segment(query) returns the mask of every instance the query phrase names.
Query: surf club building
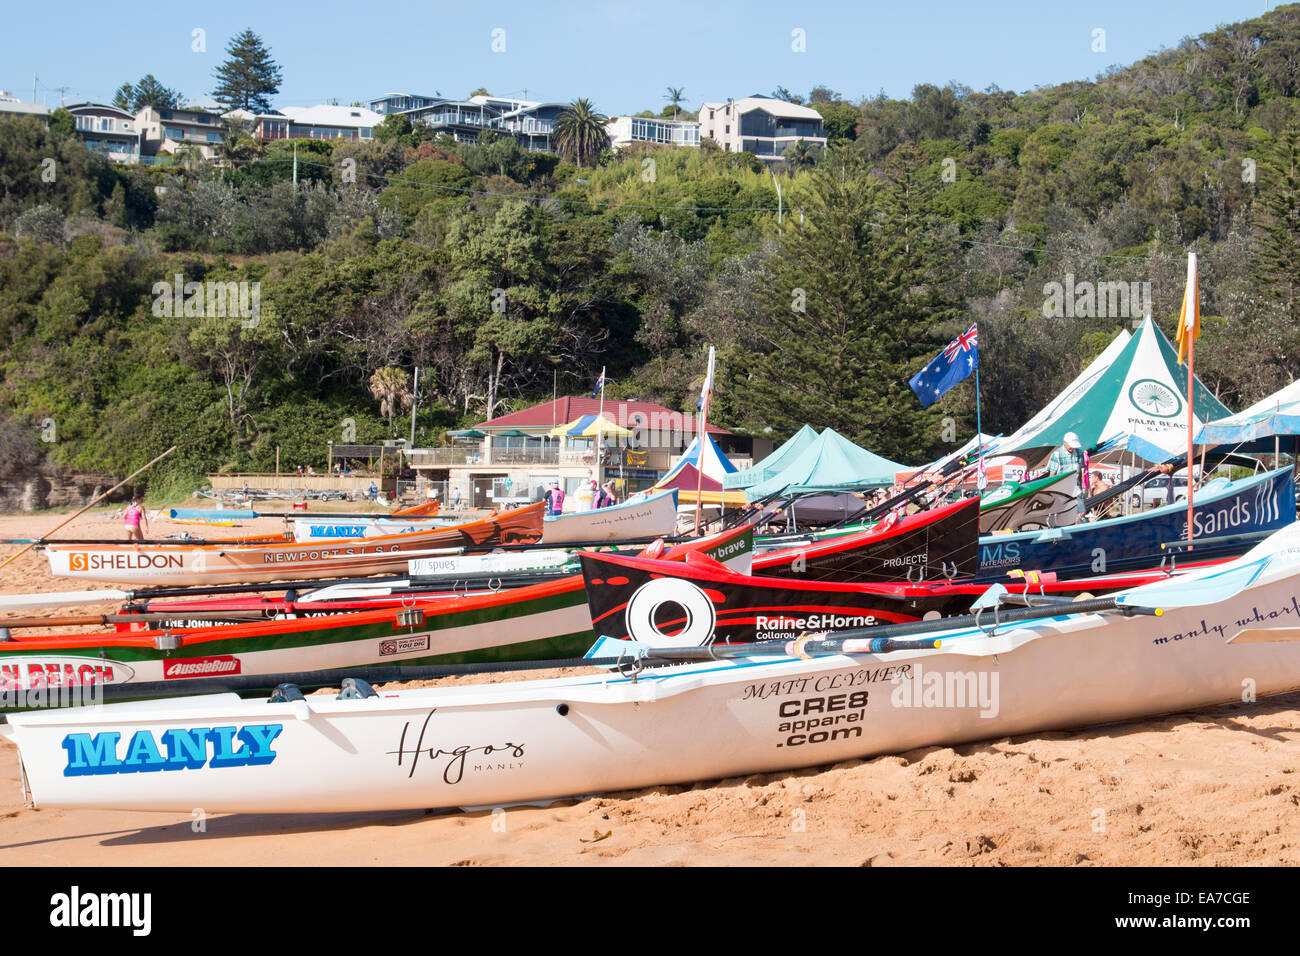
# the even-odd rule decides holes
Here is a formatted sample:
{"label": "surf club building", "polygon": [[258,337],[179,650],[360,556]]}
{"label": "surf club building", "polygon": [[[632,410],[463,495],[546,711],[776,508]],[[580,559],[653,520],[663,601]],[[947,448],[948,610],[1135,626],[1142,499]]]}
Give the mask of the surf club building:
{"label": "surf club building", "polygon": [[[695,436],[700,424],[693,414],[678,412],[652,402],[605,400],[601,416],[601,401],[583,396],[567,396],[482,422],[470,429],[447,433],[447,447],[408,450],[406,463],[422,479],[446,490],[446,500],[477,508],[508,507],[539,500],[554,481],[569,495],[590,479],[613,480],[621,498],[651,486],[678,461]],[[739,468],[771,452],[773,443],[768,439],[735,434],[710,422],[707,429],[711,437]]]}

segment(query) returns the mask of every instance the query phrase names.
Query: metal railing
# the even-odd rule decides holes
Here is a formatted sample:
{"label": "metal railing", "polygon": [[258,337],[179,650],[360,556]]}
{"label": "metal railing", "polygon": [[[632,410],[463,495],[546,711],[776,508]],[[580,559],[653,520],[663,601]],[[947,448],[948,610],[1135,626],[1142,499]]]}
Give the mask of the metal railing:
{"label": "metal railing", "polygon": [[413,451],[406,456],[407,462],[413,467],[444,467],[472,465],[504,465],[511,464],[534,465],[557,464],[560,460],[558,448],[554,445],[547,447],[496,447],[489,449],[477,448],[473,446],[426,449]]}

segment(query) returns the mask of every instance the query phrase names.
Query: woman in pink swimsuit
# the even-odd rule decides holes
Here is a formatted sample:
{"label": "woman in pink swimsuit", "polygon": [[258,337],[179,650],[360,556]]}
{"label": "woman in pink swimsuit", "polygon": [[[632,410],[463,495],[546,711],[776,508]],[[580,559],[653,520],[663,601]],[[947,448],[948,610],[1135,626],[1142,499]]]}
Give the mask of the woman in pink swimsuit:
{"label": "woman in pink swimsuit", "polygon": [[126,534],[128,540],[144,541],[144,536],[141,529],[142,520],[147,531],[147,517],[143,508],[141,496],[135,495],[124,513],[124,519]]}

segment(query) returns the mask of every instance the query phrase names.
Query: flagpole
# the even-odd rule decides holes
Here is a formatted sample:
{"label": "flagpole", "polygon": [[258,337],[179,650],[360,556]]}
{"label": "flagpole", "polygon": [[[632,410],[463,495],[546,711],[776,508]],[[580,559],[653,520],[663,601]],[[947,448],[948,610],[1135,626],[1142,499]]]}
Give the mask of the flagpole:
{"label": "flagpole", "polygon": [[697,437],[698,444],[697,467],[697,486],[694,535],[698,537],[701,533],[702,493],[702,483],[704,459],[704,443],[707,439],[707,419],[709,406],[711,402],[711,394],[714,351],[710,346],[709,364],[706,374],[706,380],[701,399],[699,423],[700,427]]}
{"label": "flagpole", "polygon": [[978,363],[975,368],[975,386],[977,421],[977,435],[976,435],[978,454],[977,491],[982,492],[987,484],[984,460],[982,434],[980,396]]}
{"label": "flagpole", "polygon": [[603,407],[605,391],[605,383],[606,367],[602,366],[600,382],[600,402],[598,416],[594,467],[597,486],[599,492],[601,485],[601,463],[603,416]]}
{"label": "flagpole", "polygon": [[1194,537],[1193,514],[1193,499],[1194,495],[1193,466],[1195,457],[1194,440],[1193,404],[1194,362],[1194,338],[1189,338],[1188,350],[1187,404],[1188,408],[1188,448],[1186,468],[1187,476],[1187,541],[1192,541]]}
{"label": "flagpole", "polygon": [[[1196,253],[1188,252],[1188,274],[1183,307],[1180,313],[1180,334],[1184,337],[1187,347],[1187,413],[1188,449],[1186,462],[1187,496],[1187,539],[1190,543],[1194,539],[1193,506],[1194,493],[1193,470],[1195,456],[1194,437],[1194,350],[1195,340],[1199,332],[1199,297]],[[1170,477],[1170,497],[1173,497],[1174,480]]]}

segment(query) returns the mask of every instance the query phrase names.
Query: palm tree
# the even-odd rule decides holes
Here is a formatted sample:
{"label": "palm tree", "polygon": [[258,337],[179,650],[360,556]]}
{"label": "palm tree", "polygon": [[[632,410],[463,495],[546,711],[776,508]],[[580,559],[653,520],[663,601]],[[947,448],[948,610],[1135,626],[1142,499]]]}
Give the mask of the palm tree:
{"label": "palm tree", "polygon": [[402,370],[395,367],[388,367],[377,370],[372,376],[369,383],[372,396],[379,401],[381,414],[387,417],[390,431],[393,426],[393,419],[398,407],[409,408],[412,403],[410,386]]}
{"label": "palm tree", "polygon": [[679,103],[684,102],[683,92],[684,94],[684,88],[678,88],[668,87],[665,99],[669,101],[672,105],[674,110],[674,122],[677,118]]}
{"label": "palm tree", "polygon": [[265,152],[265,148],[249,131],[249,125],[237,119],[226,119],[220,140],[215,146],[216,158],[226,165],[232,165],[257,158]]}
{"label": "palm tree", "polygon": [[602,151],[608,147],[609,137],[605,127],[608,118],[598,113],[587,99],[579,98],[559,114],[554,125],[556,146],[562,154],[572,156],[580,168],[584,165],[589,156],[595,166]]}
{"label": "palm tree", "polygon": [[797,172],[814,164],[816,159],[816,154],[802,138],[784,151],[783,156],[791,171]]}
{"label": "palm tree", "polygon": [[194,170],[204,163],[205,157],[201,147],[195,142],[181,142],[172,153],[173,162],[184,167],[189,170]]}

